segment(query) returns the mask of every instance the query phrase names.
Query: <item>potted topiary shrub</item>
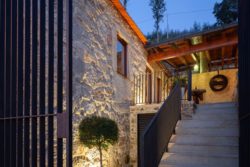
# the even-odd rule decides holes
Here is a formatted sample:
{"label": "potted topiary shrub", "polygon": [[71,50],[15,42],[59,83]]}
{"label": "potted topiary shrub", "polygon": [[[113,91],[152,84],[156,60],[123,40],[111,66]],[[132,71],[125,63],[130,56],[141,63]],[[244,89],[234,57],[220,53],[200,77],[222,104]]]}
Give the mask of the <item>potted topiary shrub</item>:
{"label": "potted topiary shrub", "polygon": [[92,117],[88,117],[84,119],[80,122],[79,129],[79,138],[81,143],[89,148],[95,147],[98,149],[100,156],[100,167],[103,167],[103,159],[102,150],[107,150],[109,145],[115,144],[118,140],[118,127],[116,122],[108,118],[94,116]]}

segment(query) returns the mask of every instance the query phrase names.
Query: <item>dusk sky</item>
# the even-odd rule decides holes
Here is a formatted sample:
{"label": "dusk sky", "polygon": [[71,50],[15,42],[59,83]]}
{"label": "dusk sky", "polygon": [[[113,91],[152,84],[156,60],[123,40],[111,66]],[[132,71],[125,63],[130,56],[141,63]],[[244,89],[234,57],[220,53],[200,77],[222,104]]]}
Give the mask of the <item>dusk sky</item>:
{"label": "dusk sky", "polygon": [[[173,29],[178,30],[188,29],[193,26],[194,22],[201,23],[201,24],[205,23],[209,23],[213,24],[216,20],[213,14],[213,7],[216,2],[221,2],[221,0],[166,0],[167,7],[167,11],[165,14],[164,21],[161,25],[161,29],[163,30],[167,29],[167,14],[169,22],[168,20],[169,29]],[[145,35],[150,32],[154,29],[154,21],[152,15],[151,7],[149,5],[149,0],[129,0],[127,7],[127,9],[130,15],[141,29]]]}

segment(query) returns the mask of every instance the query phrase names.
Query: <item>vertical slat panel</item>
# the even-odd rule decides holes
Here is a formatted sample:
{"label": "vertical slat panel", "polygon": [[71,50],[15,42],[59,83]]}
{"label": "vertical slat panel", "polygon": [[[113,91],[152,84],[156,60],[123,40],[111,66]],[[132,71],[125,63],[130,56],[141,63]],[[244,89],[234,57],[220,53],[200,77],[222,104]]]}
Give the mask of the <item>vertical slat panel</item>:
{"label": "vertical slat panel", "polygon": [[[5,66],[4,79],[5,83],[4,88],[4,104],[5,102],[4,108],[5,106],[4,110],[5,114],[3,115],[6,117],[10,117],[10,108],[11,104],[10,99],[11,98],[10,91],[10,78],[11,78],[10,74],[10,70],[11,64],[10,66],[11,50],[11,6],[11,1],[6,1],[6,17],[5,24],[6,28],[5,35]],[[6,120],[5,123],[4,128],[5,126],[5,132],[4,137],[5,135],[4,148],[5,146],[4,155],[4,162],[5,160],[4,166],[10,166],[10,150],[11,146],[10,141],[10,120]]]}
{"label": "vertical slat panel", "polygon": [[67,147],[66,145],[67,153],[67,162],[66,166],[68,167],[72,167],[72,68],[73,70],[72,61],[72,39],[73,41],[72,34],[72,25],[73,17],[72,19],[73,9],[73,1],[71,0],[67,0],[66,8],[67,20],[66,24],[68,27],[67,35],[68,47],[66,54],[66,60],[67,70],[66,74],[68,78],[67,79],[67,88],[66,86],[67,94],[67,117],[68,115],[67,124],[68,129],[67,138]]}
{"label": "vertical slat panel", "polygon": [[[17,97],[18,103],[18,112],[17,116],[21,117],[23,114],[23,37],[23,14],[24,10],[23,9],[23,0],[18,0],[18,99]],[[17,126],[17,156],[16,160],[17,164],[18,167],[22,167],[23,165],[23,119],[18,119]]]}
{"label": "vertical slat panel", "polygon": [[[45,29],[46,13],[45,15],[46,7],[45,0],[40,0],[40,86],[39,84],[40,90],[40,98],[39,111],[40,115],[44,115],[45,113],[45,62],[46,58],[45,53],[45,46],[46,42],[45,35]],[[40,117],[39,134],[39,144],[40,149],[39,154],[39,161],[40,167],[45,167],[45,117]]]}
{"label": "vertical slat panel", "polygon": [[[54,110],[54,0],[50,0],[48,1],[49,5],[49,29],[48,46],[49,50],[48,51],[48,55],[49,63],[48,61],[49,66],[48,73],[48,112],[49,114],[53,114]],[[54,121],[53,116],[49,116],[48,119],[48,152],[47,156],[48,160],[48,167],[53,166],[54,151],[53,146],[54,148],[53,135],[54,128],[53,119]]]}
{"label": "vertical slat panel", "polygon": [[[5,58],[4,60],[5,52],[4,42],[5,36],[5,0],[1,0],[0,3],[1,4],[0,11],[1,9],[0,16],[0,118],[3,118],[4,116],[4,95],[4,80]],[[5,136],[4,131],[4,122],[2,119],[0,122],[0,142],[2,143],[0,146],[0,166],[4,166],[4,140]]]}
{"label": "vertical slat panel", "polygon": [[[58,113],[62,113],[63,111],[63,18],[63,2],[62,0],[58,0],[58,28],[57,26],[58,32],[58,56],[57,75],[57,111]],[[59,138],[57,140],[57,166],[60,167],[62,166],[63,158],[63,139]]]}
{"label": "vertical slat panel", "polygon": [[[30,25],[31,21],[30,17],[31,17],[30,9],[31,5],[30,0],[26,0],[25,3],[25,86],[24,90],[25,88],[24,109],[24,114],[25,116],[29,116],[30,114],[30,41],[31,43],[30,35],[31,31],[30,30]],[[30,123],[29,119],[25,119],[24,122],[24,166],[30,166]]]}
{"label": "vertical slat panel", "polygon": [[[37,34],[38,24],[38,2],[37,0],[33,0],[32,3],[32,115],[37,115],[37,55],[38,53],[37,48],[38,32]],[[32,159],[32,166],[35,167],[37,166],[37,118],[33,117],[35,118],[32,118]]]}
{"label": "vertical slat panel", "polygon": [[[17,116],[16,115],[16,84],[17,56],[17,0],[12,0],[11,9],[12,14],[11,25],[11,93],[11,104],[10,108],[11,112],[10,116],[13,117]],[[17,120],[16,119],[12,119],[11,121],[10,119],[11,125],[11,139],[10,162],[10,166],[16,166],[16,123]]]}
{"label": "vertical slat panel", "polygon": [[247,0],[240,0],[239,3],[239,109],[240,127],[239,150],[239,166],[241,167],[250,166],[250,157],[249,159],[250,151],[250,105],[249,101],[250,87],[249,88],[250,82],[250,68],[249,64],[250,60],[250,34],[249,30],[250,26],[249,20],[250,12],[250,2]]}
{"label": "vertical slat panel", "polygon": [[[67,152],[67,166],[72,167],[72,0],[66,0],[66,18],[63,17],[63,1],[58,1],[58,60],[57,62],[58,66],[57,70],[58,82],[54,82],[55,71],[54,70],[54,49],[55,51],[54,40],[55,35],[54,28],[54,0],[39,0],[31,0],[15,0],[8,1],[3,0],[0,3],[0,77],[0,141],[2,144],[0,148],[0,166],[8,167],[11,166],[36,166],[39,159],[39,166],[54,166],[56,161],[53,147],[55,146],[54,139],[54,126],[53,122],[54,114],[54,84],[57,84],[57,95],[58,113],[63,112],[63,69],[64,59],[63,55],[65,55],[66,72],[65,75],[67,83],[66,87],[67,103],[67,120],[66,124],[67,130],[66,144]],[[57,146],[57,162],[58,166],[63,166],[63,147],[62,139],[58,139]],[[67,19],[67,32],[66,36],[67,42],[66,53],[63,53],[63,19]],[[46,25],[49,26],[48,50],[48,54],[46,54]],[[45,147],[45,129],[48,129],[48,147]],[[48,4],[49,22],[46,24],[46,1]],[[46,55],[48,58],[48,79],[46,76]],[[39,147],[37,143],[38,139],[37,132],[38,128],[37,123],[39,123]],[[48,99],[48,115],[46,115],[46,99]],[[48,82],[48,94],[46,94],[46,82]],[[40,46],[40,55],[38,52],[38,43]],[[39,101],[39,113],[37,109]],[[44,121],[48,117],[48,123]],[[38,19],[40,23],[38,27]],[[38,29],[40,36],[38,37]],[[39,85],[37,76],[39,78]],[[39,148],[39,157],[38,153]]]}

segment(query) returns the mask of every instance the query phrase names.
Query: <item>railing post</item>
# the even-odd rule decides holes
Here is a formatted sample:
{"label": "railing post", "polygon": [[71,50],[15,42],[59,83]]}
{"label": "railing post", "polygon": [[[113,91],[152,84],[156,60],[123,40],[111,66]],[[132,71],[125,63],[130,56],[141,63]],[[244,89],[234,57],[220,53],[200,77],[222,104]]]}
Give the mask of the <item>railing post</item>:
{"label": "railing post", "polygon": [[192,99],[192,71],[190,67],[188,70],[188,101],[191,101]]}

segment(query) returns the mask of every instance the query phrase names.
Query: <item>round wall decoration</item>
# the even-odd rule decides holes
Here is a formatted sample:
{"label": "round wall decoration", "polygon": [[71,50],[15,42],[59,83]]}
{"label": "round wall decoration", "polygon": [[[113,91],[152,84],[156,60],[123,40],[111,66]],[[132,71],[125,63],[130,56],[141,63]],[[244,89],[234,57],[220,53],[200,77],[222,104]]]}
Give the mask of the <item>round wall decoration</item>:
{"label": "round wall decoration", "polygon": [[212,78],[211,79],[209,84],[211,89],[214,91],[220,91],[224,90],[227,86],[228,84],[228,80],[226,76],[218,74],[219,75],[217,75]]}

